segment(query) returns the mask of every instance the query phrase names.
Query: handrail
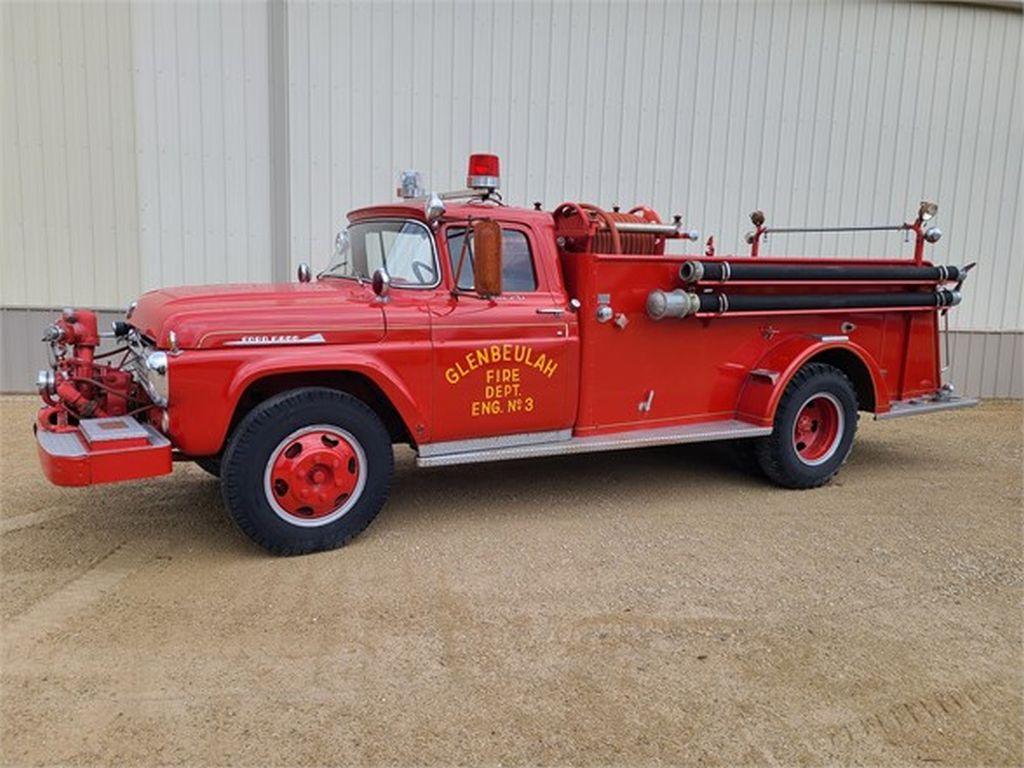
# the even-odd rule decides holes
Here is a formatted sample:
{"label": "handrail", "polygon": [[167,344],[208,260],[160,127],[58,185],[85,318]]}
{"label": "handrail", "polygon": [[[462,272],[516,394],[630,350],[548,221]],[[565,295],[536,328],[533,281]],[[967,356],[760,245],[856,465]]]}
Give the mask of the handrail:
{"label": "handrail", "polygon": [[811,233],[838,232],[881,231],[902,231],[912,229],[912,225],[906,224],[898,225],[879,225],[857,226],[827,227],[764,227],[763,232],[768,234]]}
{"label": "handrail", "polygon": [[760,241],[768,234],[830,233],[843,233],[873,231],[911,231],[915,233],[915,250],[913,260],[916,265],[923,263],[925,242],[933,243],[938,241],[943,233],[937,228],[933,227],[926,230],[922,226],[935,216],[939,207],[933,202],[923,201],[918,209],[917,218],[911,223],[879,225],[824,227],[765,227],[766,216],[762,210],[756,210],[750,214],[750,219],[756,229],[746,234],[746,241],[751,247],[750,258],[759,257]]}

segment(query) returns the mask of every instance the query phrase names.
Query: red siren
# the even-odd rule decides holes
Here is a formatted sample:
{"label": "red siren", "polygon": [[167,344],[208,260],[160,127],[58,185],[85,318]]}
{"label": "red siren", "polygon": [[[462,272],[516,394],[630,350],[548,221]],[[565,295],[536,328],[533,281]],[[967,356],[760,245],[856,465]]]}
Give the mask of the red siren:
{"label": "red siren", "polygon": [[469,160],[467,178],[467,187],[472,189],[495,190],[500,188],[500,165],[498,156],[493,154],[471,154]]}

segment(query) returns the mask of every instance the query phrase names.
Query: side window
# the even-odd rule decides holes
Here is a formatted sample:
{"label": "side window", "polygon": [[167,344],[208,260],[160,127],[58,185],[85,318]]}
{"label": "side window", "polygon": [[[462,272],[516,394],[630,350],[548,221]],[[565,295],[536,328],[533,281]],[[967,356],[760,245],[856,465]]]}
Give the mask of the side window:
{"label": "side window", "polygon": [[[502,281],[504,292],[534,292],[537,287],[534,265],[527,236],[521,231],[510,229],[502,229],[503,258]],[[465,238],[465,228],[448,228],[446,233],[450,259],[453,273],[457,270]],[[474,286],[472,244],[469,244],[457,282],[459,289],[472,290]]]}

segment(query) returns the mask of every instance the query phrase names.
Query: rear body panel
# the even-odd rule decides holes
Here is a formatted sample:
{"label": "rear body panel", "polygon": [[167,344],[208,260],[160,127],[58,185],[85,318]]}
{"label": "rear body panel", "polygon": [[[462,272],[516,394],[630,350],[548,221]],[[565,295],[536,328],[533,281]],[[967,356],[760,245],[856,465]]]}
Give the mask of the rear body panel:
{"label": "rear body panel", "polygon": [[[841,346],[857,355],[872,374],[875,390],[874,412],[886,413],[891,399],[903,399],[936,392],[940,388],[937,315],[934,310],[820,311],[796,313],[766,313],[651,320],[645,310],[648,295],[652,289],[679,289],[678,268],[684,258],[668,256],[629,256],[583,253],[562,255],[571,294],[581,300],[581,380],[576,433],[581,435],[738,417],[762,424],[770,423],[778,397],[795,368],[817,353]],[[773,292],[793,291],[775,284],[729,287],[729,291]],[[615,320],[599,323],[596,312],[602,304],[611,307]],[[765,388],[766,397],[748,396],[743,407],[745,389]],[[907,289],[902,283],[870,287],[871,291]],[[803,290],[827,292],[835,288],[811,285]],[[750,372],[766,368],[766,375],[752,377]],[[854,285],[844,290],[864,290]]]}

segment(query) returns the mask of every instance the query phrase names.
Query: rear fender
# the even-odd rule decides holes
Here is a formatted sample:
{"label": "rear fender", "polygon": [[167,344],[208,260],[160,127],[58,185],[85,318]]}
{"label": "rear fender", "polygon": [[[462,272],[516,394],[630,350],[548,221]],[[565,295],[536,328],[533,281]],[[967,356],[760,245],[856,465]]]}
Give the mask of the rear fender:
{"label": "rear fender", "polygon": [[870,387],[872,409],[876,414],[889,410],[889,395],[879,365],[863,347],[846,340],[826,341],[814,336],[797,336],[783,340],[770,349],[751,369],[741,389],[737,407],[737,417],[762,426],[771,426],[781,397],[792,378],[802,366],[825,353],[841,352],[848,362],[838,367],[859,366],[859,370],[846,371],[857,386],[859,380]]}

